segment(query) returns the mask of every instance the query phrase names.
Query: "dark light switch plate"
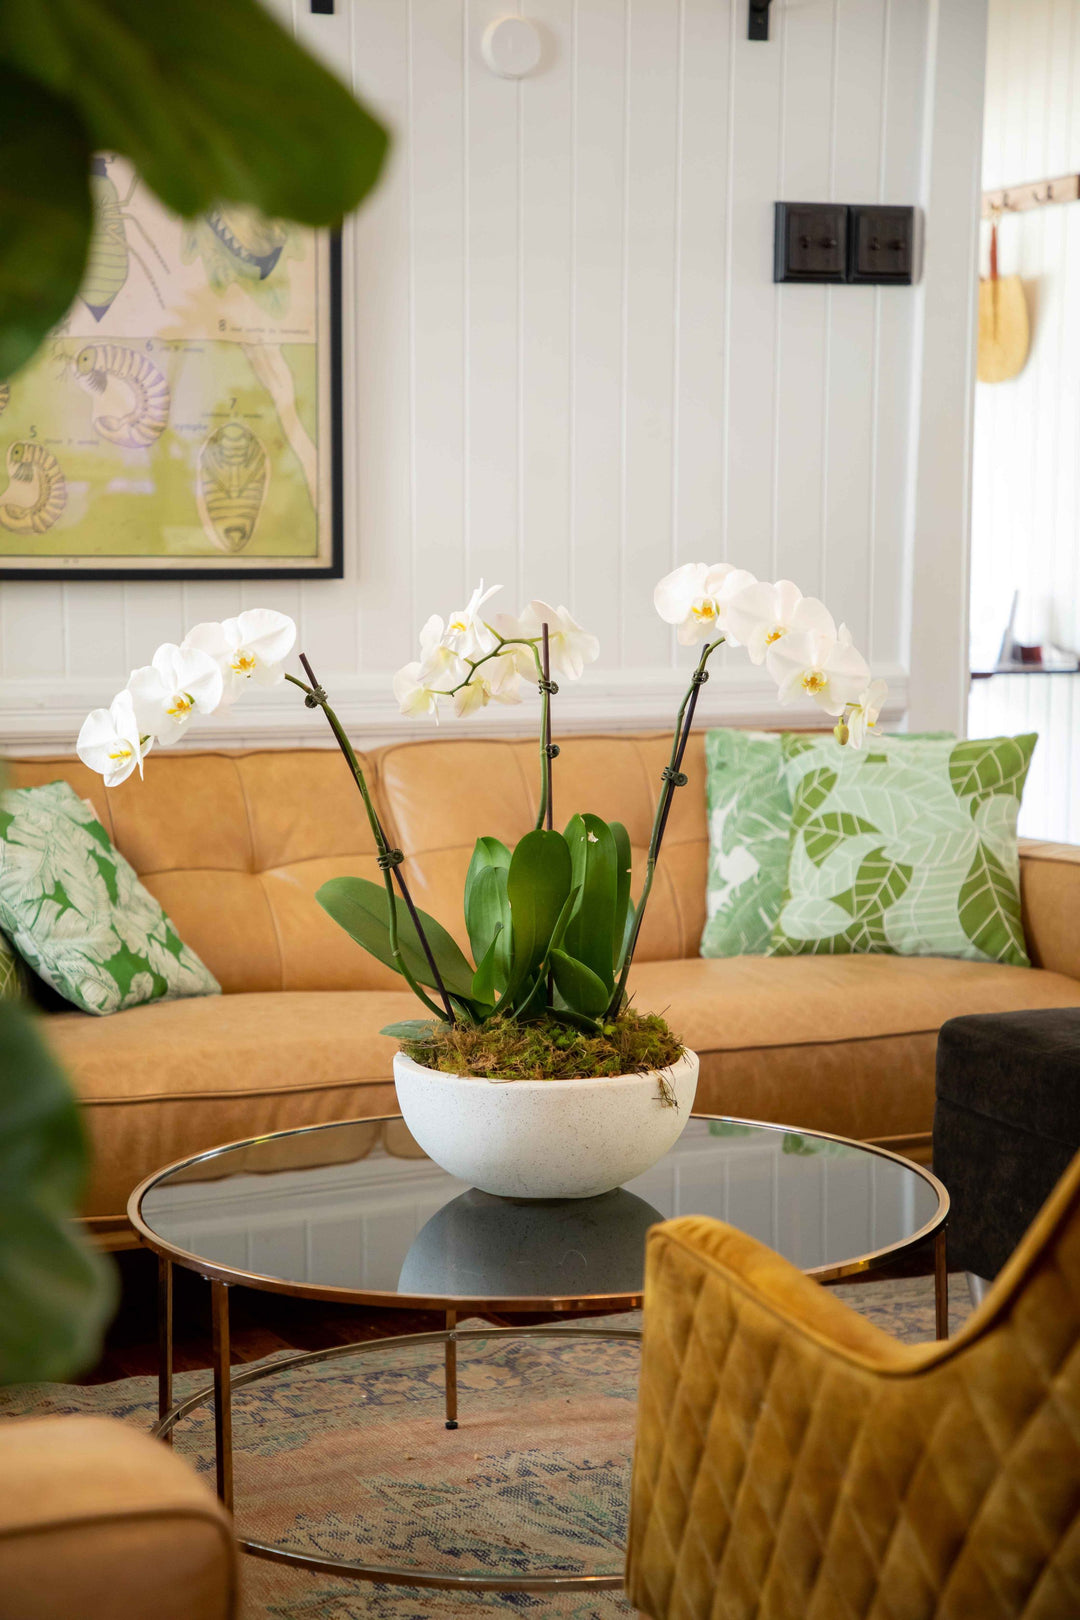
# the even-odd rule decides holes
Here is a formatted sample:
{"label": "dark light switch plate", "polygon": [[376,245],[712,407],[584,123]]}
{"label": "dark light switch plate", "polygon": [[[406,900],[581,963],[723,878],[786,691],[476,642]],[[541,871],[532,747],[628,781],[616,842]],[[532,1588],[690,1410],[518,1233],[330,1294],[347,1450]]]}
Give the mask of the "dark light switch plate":
{"label": "dark light switch plate", "polygon": [[848,280],[853,283],[894,284],[910,284],[913,279],[914,251],[914,209],[910,207],[875,205],[854,205],[849,208],[849,249]]}
{"label": "dark light switch plate", "polygon": [[846,205],[826,203],[794,203],[776,202],[775,207],[774,282],[817,282],[838,283],[846,280],[848,211]]}

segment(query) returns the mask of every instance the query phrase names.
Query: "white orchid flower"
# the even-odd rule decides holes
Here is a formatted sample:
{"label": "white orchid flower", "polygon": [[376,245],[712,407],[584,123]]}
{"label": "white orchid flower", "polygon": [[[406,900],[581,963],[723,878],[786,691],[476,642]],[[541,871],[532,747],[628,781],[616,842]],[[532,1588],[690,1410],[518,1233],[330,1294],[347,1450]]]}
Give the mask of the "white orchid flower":
{"label": "white orchid flower", "polygon": [[249,679],[265,686],[279,684],[284,678],[284,663],[296,641],[296,624],[286,615],[267,609],[251,609],[220,623],[201,623],[188,632],[181,645],[184,652],[193,649],[206,653],[218,663],[224,678],[223,707],[238,699]]}
{"label": "white orchid flower", "polygon": [[[493,649],[495,645],[495,638],[480,614],[481,606],[502,588],[499,584],[485,591],[482,579],[465,608],[450,615],[441,634],[441,644],[450,651],[465,659],[475,660]],[[435,621],[429,620],[425,630]]]}
{"label": "white orchid flower", "polygon": [[143,772],[143,760],[153,746],[153,736],[141,736],[131,693],[125,689],[116,696],[108,709],[100,708],[92,711],[82,725],[76,744],[76,752],[83,763],[103,776],[106,787],[114,787],[125,781],[137,767],[141,776]]}
{"label": "white orchid flower", "polygon": [[486,684],[479,676],[457,690],[453,698],[454,713],[459,718],[466,718],[486,705],[490,699],[490,691]]}
{"label": "white orchid flower", "polygon": [[[552,675],[565,679],[579,679],[583,673],[585,664],[593,662],[599,655],[599,639],[581,627],[564,606],[555,607],[539,599],[535,599],[526,606],[515,625],[515,634],[522,639],[532,641],[541,638],[543,625],[547,623],[549,636],[549,658]],[[508,649],[508,653],[527,655],[528,663],[519,658],[515,660],[523,673],[535,673],[535,660],[526,648]],[[500,634],[505,635],[507,631],[500,629]]]}
{"label": "white orchid flower", "polygon": [[[493,700],[506,704],[521,702],[521,674],[518,662],[513,655],[516,650],[529,650],[508,648],[505,652],[486,660],[477,673],[487,687]],[[530,653],[529,674],[535,675],[535,666]]]}
{"label": "white orchid flower", "polygon": [[393,678],[392,687],[401,713],[411,718],[417,718],[428,714],[438,720],[438,701],[447,695],[446,691],[430,685],[424,675],[423,666],[420,661],[413,661],[400,668]]}
{"label": "white orchid flower", "polygon": [[737,569],[726,563],[711,565],[689,562],[660,579],[654,590],[654,604],[661,620],[677,627],[677,638],[680,644],[689,646],[716,639],[726,634],[730,603],[738,593],[756,583],[755,576],[747,570]]}
{"label": "white orchid flower", "polygon": [[841,723],[846,726],[849,745],[858,750],[863,747],[868,733],[875,728],[888,694],[887,682],[875,678],[860,696],[858,702],[851,706]]}
{"label": "white orchid flower", "polygon": [[726,628],[729,639],[744,647],[754,665],[763,665],[769,647],[789,633],[816,632],[835,638],[837,633],[834,620],[825,605],[816,598],[804,596],[797,586],[789,580],[780,580],[773,584],[758,581],[737,592],[727,605]]}
{"label": "white orchid flower", "polygon": [[870,680],[870,670],[865,660],[852,643],[850,631],[842,624],[835,638],[821,631],[790,632],[771,646],[766,657],[767,668],[777,683],[781,703],[792,703],[802,696],[809,697],[830,715],[839,716],[866,690]]}
{"label": "white orchid flower", "polygon": [[164,746],[174,743],[184,732],[194,713],[211,714],[221,702],[224,689],[224,678],[218,662],[208,654],[193,647],[184,649],[167,642],[156,650],[151,664],[134,670],[129,678],[127,689],[132,697],[135,714],[141,733],[153,735]]}
{"label": "white orchid flower", "polygon": [[514,659],[506,653],[488,659],[470,674],[466,683],[453,694],[454,711],[458,718],[466,718],[491,702],[509,705],[521,703],[520,676]]}
{"label": "white orchid flower", "polygon": [[421,683],[440,691],[447,692],[468,678],[470,665],[447,645],[444,633],[444,622],[440,616],[432,615],[421,629],[420,638],[420,655]]}
{"label": "white orchid flower", "polygon": [[470,667],[454,654],[448,662],[441,663],[433,672],[425,661],[414,661],[402,667],[393,678],[393,690],[402,713],[413,718],[429,715],[438,720],[438,701],[451,695],[456,687],[465,688],[464,683],[469,679]]}

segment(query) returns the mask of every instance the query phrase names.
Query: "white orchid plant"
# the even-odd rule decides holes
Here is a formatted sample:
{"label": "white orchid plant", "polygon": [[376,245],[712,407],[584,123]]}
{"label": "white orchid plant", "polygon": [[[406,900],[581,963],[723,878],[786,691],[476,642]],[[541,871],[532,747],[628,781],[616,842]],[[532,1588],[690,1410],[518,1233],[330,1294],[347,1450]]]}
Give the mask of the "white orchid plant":
{"label": "white orchid plant", "polygon": [[153,747],[179,742],[197,717],[232,705],[250,685],[291,682],[309,707],[322,708],[362,795],[374,839],[382,883],[351,876],[332,879],[317,892],[318,903],[366,950],[401,974],[432,1018],[388,1026],[387,1032],[412,1041],[457,1024],[482,1025],[494,1019],[548,1020],[588,1032],[601,1032],[626,1009],[628,980],[675,791],[688,780],[681,767],[710,657],[724,643],[741,647],[774,677],[782,704],[807,697],[834,720],[837,739],[858,749],[876,724],[886,696],[844,625],[837,626],[825,605],[785,580],[769,584],[729,565],[686,564],[664,577],[654,590],[655,608],[683,645],[702,648],[677,715],[668,765],[664,768],[640,896],[631,898],[631,849],[626,827],[587,813],[575,813],[561,832],[553,828],[551,704],[559,679],[576,680],[599,654],[599,642],[564,609],[534,599],[517,618],[483,611],[498,589],[481,584],[461,611],[429,618],[420,632],[420,657],[399,670],[392,685],[403,715],[437,718],[446,706],[463,718],[490,704],[517,704],[530,677],[540,691],[540,790],[536,825],[511,849],[495,837],[478,838],[465,880],[464,911],[472,961],[440,922],[415,907],[402,868],[404,856],[387,838],[355,751],[303,653],[298,656],[305,680],[284,668],[297,640],[293,620],[271,610],[250,610],[231,620],[196,625],[178,646],[165,643],[106,708],[91,712],[80,732],[76,751],[112,788],[139,770]]}

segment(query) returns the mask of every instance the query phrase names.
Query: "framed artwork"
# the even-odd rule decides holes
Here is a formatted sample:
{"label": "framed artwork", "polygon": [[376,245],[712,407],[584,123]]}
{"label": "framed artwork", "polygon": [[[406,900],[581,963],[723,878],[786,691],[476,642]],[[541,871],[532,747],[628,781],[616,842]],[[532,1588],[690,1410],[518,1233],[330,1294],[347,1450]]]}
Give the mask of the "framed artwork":
{"label": "framed artwork", "polygon": [[186,222],[167,212],[122,159],[100,154],[92,160],[96,223],[81,295],[31,363],[0,388],[0,579],[79,579],[340,577],[342,572],[341,273],[339,237],[265,219],[246,209],[226,205]]}

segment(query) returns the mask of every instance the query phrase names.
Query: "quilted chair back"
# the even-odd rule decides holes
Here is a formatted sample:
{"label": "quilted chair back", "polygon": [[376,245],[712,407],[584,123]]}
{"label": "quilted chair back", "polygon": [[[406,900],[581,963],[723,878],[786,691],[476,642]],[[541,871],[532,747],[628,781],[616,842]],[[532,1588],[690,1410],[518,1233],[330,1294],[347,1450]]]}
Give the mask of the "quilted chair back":
{"label": "quilted chair back", "polygon": [[761,1245],[721,1223],[690,1216],[655,1227],[648,1242],[644,1345],[627,1569],[628,1598],[650,1620],[1030,1620],[1073,1620],[1080,1615],[1080,1161],[1077,1156],[980,1308],[955,1338],[941,1345],[902,1346]]}

